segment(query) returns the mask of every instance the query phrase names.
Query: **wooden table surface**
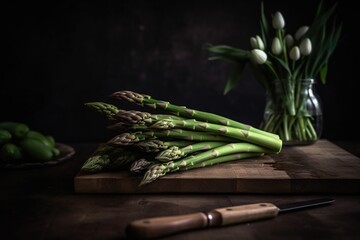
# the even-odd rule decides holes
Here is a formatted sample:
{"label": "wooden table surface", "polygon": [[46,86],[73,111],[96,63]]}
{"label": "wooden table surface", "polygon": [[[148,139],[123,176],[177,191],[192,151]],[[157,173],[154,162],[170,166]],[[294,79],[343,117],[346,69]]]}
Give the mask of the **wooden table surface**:
{"label": "wooden table surface", "polygon": [[[95,148],[97,144],[70,144],[75,148],[76,154],[72,159],[58,165],[45,168],[22,170],[0,170],[0,233],[1,239],[127,239],[124,230],[128,222],[140,218],[190,213],[235,205],[260,202],[271,202],[277,204],[311,199],[321,197],[333,197],[336,201],[333,205],[289,213],[284,213],[273,219],[218,228],[192,231],[166,237],[161,239],[330,239],[357,239],[360,235],[360,195],[312,194],[302,195],[292,194],[156,194],[74,194],[74,178],[85,160]],[[343,142],[334,142],[360,158],[360,142]]]}

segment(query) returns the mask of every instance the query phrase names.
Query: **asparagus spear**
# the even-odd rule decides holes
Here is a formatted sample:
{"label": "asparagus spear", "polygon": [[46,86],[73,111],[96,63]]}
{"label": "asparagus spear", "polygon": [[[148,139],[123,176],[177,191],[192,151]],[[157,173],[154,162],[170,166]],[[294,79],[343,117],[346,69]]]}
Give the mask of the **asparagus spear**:
{"label": "asparagus spear", "polygon": [[180,148],[177,146],[173,146],[160,152],[155,158],[156,159],[160,161],[166,162],[178,159],[183,157],[189,154],[194,153],[200,151],[208,150],[227,144],[226,142],[199,142],[183,147],[184,148]]}
{"label": "asparagus spear", "polygon": [[[244,153],[239,153],[227,155],[219,157],[212,158],[204,161],[197,164],[191,165],[181,168],[177,168],[177,170],[187,170],[203,167],[205,167],[236,160],[262,156],[264,155],[264,153],[250,152]],[[139,173],[143,172],[146,168],[149,168],[147,173],[148,177],[153,175],[153,179],[147,179],[147,181],[143,180],[140,184],[140,186],[151,182],[155,180],[154,176],[165,175],[167,170],[165,164],[154,164],[151,162],[141,159],[133,163],[134,167],[133,172],[135,173]],[[168,165],[173,166],[173,161]],[[172,172],[176,171],[174,169]],[[147,176],[144,176],[144,180],[145,178]],[[152,167],[148,167],[152,165]]]}
{"label": "asparagus spear", "polygon": [[108,119],[113,120],[115,115],[123,111],[123,110],[118,109],[116,106],[106,103],[102,102],[88,102],[90,103],[85,103],[86,106],[100,113],[105,115]]}
{"label": "asparagus spear", "polygon": [[151,123],[155,121],[166,119],[183,120],[184,118],[172,115],[160,114],[153,114],[146,112],[131,110],[128,111],[119,109],[114,105],[102,102],[90,102],[85,104],[86,106],[106,116],[112,120],[116,119],[121,121],[122,123],[129,124],[146,125]]}
{"label": "asparagus spear", "polygon": [[197,110],[188,108],[183,106],[178,106],[165,101],[157,100],[148,95],[136,93],[131,91],[119,91],[112,94],[111,96],[116,99],[121,101],[132,102],[138,104],[142,106],[147,106],[152,108],[157,110],[157,108],[167,110],[174,114],[187,118],[193,118],[201,121],[205,121],[241,129],[246,131],[253,132],[275,138],[279,138],[278,135],[264,131],[242,123],[233,120],[222,116],[207,112]]}
{"label": "asparagus spear", "polygon": [[106,143],[112,146],[124,146],[131,145],[137,142],[139,142],[145,140],[149,138],[147,135],[142,134],[142,132],[126,132],[128,133],[123,133],[114,137]]}
{"label": "asparagus spear", "polygon": [[149,166],[155,163],[152,162],[154,161],[149,161],[144,158],[142,158],[133,162],[130,167],[130,172],[137,174],[141,173],[148,169]]}
{"label": "asparagus spear", "polygon": [[176,120],[184,120],[184,118],[178,117],[173,115],[159,114],[153,114],[145,112],[139,111],[134,111],[132,110],[128,111],[121,111],[113,117],[124,123],[129,124],[147,125],[159,120],[167,119]]}
{"label": "asparagus spear", "polygon": [[111,125],[107,126],[107,129],[115,131],[125,133],[123,132],[132,131],[142,131],[149,130],[149,127],[145,125],[134,124],[130,124],[122,122],[118,122]]}
{"label": "asparagus spear", "polygon": [[149,129],[148,126],[154,122],[161,120],[184,120],[184,118],[168,115],[149,115],[150,117],[149,118],[145,117],[142,118],[141,116],[146,116],[147,113],[136,111],[122,111],[118,114],[114,116],[113,117],[120,121],[113,124],[107,127],[108,129],[113,130],[118,132],[135,131],[144,131]]}
{"label": "asparagus spear", "polygon": [[130,124],[137,124],[146,125],[144,124],[150,121],[151,123],[151,114],[146,112],[131,110],[129,111],[124,111],[120,112],[114,116],[116,119],[121,121],[122,122]]}
{"label": "asparagus spear", "polygon": [[186,167],[199,164],[205,161],[210,159],[232,154],[239,153],[247,152],[256,153],[269,153],[270,151],[263,147],[250,143],[231,143],[226,145],[218,147],[214,149],[203,152],[195,155],[191,155],[177,161],[172,161],[165,163],[159,164],[155,164],[149,167],[148,171],[145,173],[143,178],[140,184],[140,186],[151,182],[162,176],[163,176],[169,172],[174,172]]}
{"label": "asparagus spear", "polygon": [[142,132],[143,135],[151,137],[158,137],[180,139],[188,140],[193,141],[217,141],[232,142],[236,141],[235,139],[230,137],[213,134],[205,132],[190,131],[181,129],[169,129],[171,130],[155,131],[150,131]]}
{"label": "asparagus spear", "polygon": [[135,142],[133,146],[139,149],[144,152],[158,152],[173,146],[180,147],[182,147],[190,145],[193,142],[189,141],[163,141],[156,139],[149,139],[151,140],[146,140],[136,143]]}
{"label": "asparagus spear", "polygon": [[102,171],[105,168],[111,164],[111,162],[109,156],[110,155],[105,154],[103,155],[93,155],[88,158],[81,168],[81,171],[87,173],[94,173]]}
{"label": "asparagus spear", "polygon": [[280,152],[282,145],[282,140],[274,138],[259,134],[259,133],[226,126],[198,121],[194,119],[189,119],[187,120],[161,120],[152,125],[151,124],[151,128],[162,129],[166,129],[181,128],[209,132],[226,136],[260,145],[268,148],[276,152]]}
{"label": "asparagus spear", "polygon": [[129,132],[123,133],[112,138],[106,143],[112,146],[125,146],[132,145],[139,142],[150,139],[155,139],[160,137],[167,138],[178,139],[182,139],[192,141],[218,141],[233,142],[234,140],[233,138],[200,132],[190,131],[179,129],[170,129],[172,130],[157,131],[135,132]]}
{"label": "asparagus spear", "polygon": [[142,153],[137,152],[126,149],[126,150],[116,156],[115,155],[112,159],[111,157],[111,163],[107,168],[107,170],[113,170],[124,169],[124,167],[127,167],[135,161],[141,158],[144,158],[153,159],[153,157],[149,155],[145,155]]}
{"label": "asparagus spear", "polygon": [[231,161],[248,158],[255,157],[259,157],[264,155],[264,153],[256,153],[250,152],[252,153],[239,153],[227,155],[220,157],[216,157],[205,161],[198,164],[188,166],[181,170],[188,170],[196,168],[205,167],[214,165]]}
{"label": "asparagus spear", "polygon": [[84,164],[81,169],[82,172],[91,173],[99,172],[105,170],[115,170],[120,169],[127,165],[128,165],[143,156],[143,155],[138,152],[132,151],[128,149],[122,148],[117,148],[101,144],[92,155]]}

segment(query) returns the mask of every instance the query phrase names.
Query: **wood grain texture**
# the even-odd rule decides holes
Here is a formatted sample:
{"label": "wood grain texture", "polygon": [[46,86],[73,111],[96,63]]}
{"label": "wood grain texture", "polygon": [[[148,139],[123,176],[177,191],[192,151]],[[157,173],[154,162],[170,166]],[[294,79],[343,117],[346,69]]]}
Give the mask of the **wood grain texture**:
{"label": "wood grain texture", "polygon": [[75,192],[80,193],[168,193],[172,192],[209,193],[360,193],[360,159],[334,144],[326,140],[320,140],[313,145],[284,147],[280,154],[242,160],[199,169],[169,174],[145,186],[137,187],[142,177],[132,175],[128,172],[101,173],[89,175],[78,174],[74,180]]}

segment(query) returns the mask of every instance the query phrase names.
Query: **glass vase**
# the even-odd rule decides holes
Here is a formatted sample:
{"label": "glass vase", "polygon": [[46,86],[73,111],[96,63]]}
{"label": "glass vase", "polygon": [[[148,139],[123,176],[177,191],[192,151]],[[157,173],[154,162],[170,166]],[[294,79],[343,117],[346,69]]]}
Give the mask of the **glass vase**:
{"label": "glass vase", "polygon": [[320,137],[322,132],[323,120],[321,105],[320,100],[314,88],[315,79],[303,79],[299,80],[275,80],[273,85],[267,92],[267,98],[264,114],[264,119],[261,125],[261,128],[266,131],[278,134],[283,141],[283,145],[305,145],[315,143]]}

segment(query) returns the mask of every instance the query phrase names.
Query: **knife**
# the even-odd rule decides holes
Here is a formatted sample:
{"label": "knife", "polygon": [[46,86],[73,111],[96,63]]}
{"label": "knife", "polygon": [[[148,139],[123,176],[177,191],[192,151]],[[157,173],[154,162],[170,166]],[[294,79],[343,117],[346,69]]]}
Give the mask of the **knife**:
{"label": "knife", "polygon": [[277,205],[270,203],[261,203],[242,205],[216,209],[206,212],[200,212],[183,215],[170,216],[151,218],[147,218],[133,221],[128,224],[126,228],[126,233],[128,237],[139,239],[149,239],[161,237],[183,231],[191,230],[210,227],[218,227],[235,224],[275,217],[280,213],[325,205],[332,204],[336,200],[329,198],[324,198],[320,199],[317,199]]}

